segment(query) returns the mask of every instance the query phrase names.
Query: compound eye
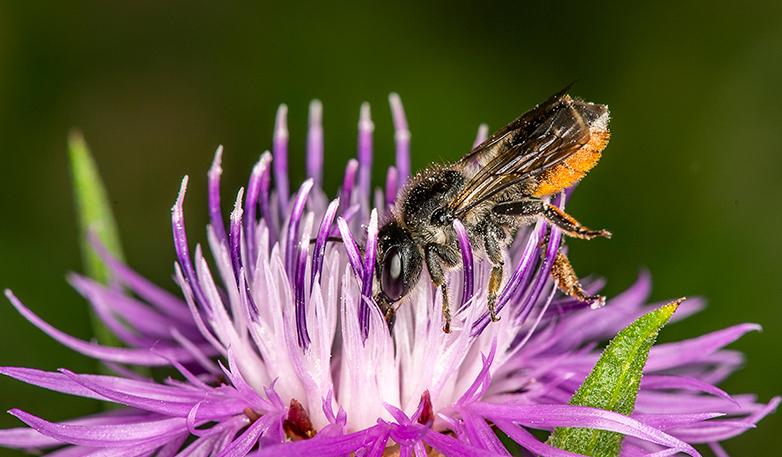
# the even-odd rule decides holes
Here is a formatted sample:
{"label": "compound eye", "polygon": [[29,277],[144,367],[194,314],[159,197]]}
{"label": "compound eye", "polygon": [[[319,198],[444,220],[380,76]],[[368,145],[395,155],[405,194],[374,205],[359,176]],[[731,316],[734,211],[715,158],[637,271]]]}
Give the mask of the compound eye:
{"label": "compound eye", "polygon": [[397,247],[391,247],[385,253],[382,267],[381,282],[381,288],[384,295],[391,301],[398,301],[402,296],[404,291],[403,270],[404,265],[400,251]]}

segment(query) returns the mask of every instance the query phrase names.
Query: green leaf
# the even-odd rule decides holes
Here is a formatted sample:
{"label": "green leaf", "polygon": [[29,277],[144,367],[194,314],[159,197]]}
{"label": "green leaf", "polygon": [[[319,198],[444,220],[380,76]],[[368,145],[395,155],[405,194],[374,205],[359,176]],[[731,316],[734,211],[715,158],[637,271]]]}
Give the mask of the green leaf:
{"label": "green leaf", "polygon": [[[570,404],[575,405],[593,407],[629,415],[633,412],[644,366],[651,348],[655,341],[660,330],[668,321],[684,298],[672,302],[640,317],[620,332],[611,340],[594,367],[572,398]],[[608,457],[619,456],[623,435],[613,432],[582,428],[556,428],[549,439],[549,444],[561,449],[589,456]]]}
{"label": "green leaf", "polygon": [[[84,268],[86,274],[96,280],[105,284],[109,282],[111,278],[110,272],[90,244],[88,238],[90,233],[94,233],[112,255],[119,259],[123,258],[118,233],[106,192],[94,161],[82,136],[79,132],[72,132],[69,137],[68,145],[73,184],[75,204],[80,227],[80,241]],[[91,316],[94,334],[98,342],[107,345],[120,345],[119,340],[101,321],[93,312]]]}

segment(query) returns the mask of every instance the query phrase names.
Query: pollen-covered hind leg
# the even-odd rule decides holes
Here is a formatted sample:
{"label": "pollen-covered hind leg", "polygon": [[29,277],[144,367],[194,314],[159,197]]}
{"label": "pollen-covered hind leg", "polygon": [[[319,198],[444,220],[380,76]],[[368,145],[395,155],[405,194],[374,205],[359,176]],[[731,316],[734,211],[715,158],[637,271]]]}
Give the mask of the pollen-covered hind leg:
{"label": "pollen-covered hind leg", "polygon": [[551,276],[557,283],[558,288],[567,295],[584,302],[591,302],[593,307],[602,307],[605,303],[605,297],[598,295],[588,295],[581,285],[577,275],[566,255],[560,251],[556,256],[551,271]]}

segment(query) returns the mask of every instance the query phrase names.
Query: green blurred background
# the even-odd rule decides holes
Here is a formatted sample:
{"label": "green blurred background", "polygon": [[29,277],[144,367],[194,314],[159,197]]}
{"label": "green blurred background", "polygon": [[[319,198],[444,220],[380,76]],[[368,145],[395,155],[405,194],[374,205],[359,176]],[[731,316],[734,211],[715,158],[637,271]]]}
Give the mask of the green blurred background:
{"label": "green blurred background", "polygon": [[[377,164],[391,164],[394,143],[386,95],[396,90],[403,98],[411,127],[414,167],[456,158],[469,148],[480,121],[496,128],[575,79],[574,94],[611,105],[613,138],[601,163],[582,184],[569,208],[585,223],[613,230],[612,241],[571,242],[572,257],[580,273],[594,272],[608,277],[610,295],[628,286],[643,265],[654,273],[654,299],[703,294],[711,305],[705,312],[663,331],[664,340],[678,339],[744,321],[762,322],[765,330],[733,345],[748,354],[746,367],[724,384],[730,392],[757,392],[764,401],[782,391],[779,349],[782,342],[781,232],[782,166],[782,2],[764,2],[660,2],[632,6],[627,2],[461,3],[363,3],[341,6],[285,5],[281,2],[241,7],[205,2],[6,2],[0,3],[0,215],[0,287],[11,287],[33,309],[61,329],[84,338],[91,337],[85,303],[63,281],[64,272],[81,269],[65,146],[68,129],[80,127],[92,148],[110,192],[128,259],[137,269],[170,288],[173,258],[168,214],[183,173],[192,176],[187,212],[193,239],[202,239],[205,222],[205,177],[215,146],[225,144],[225,191],[243,186],[257,155],[270,146],[274,111],[281,101],[290,105],[292,181],[302,180],[307,104],[314,97],[324,102],[328,189],[335,190],[345,161],[354,154],[359,103],[366,100],[373,104]],[[92,371],[95,363],[56,344],[3,304],[0,308],[0,364]],[[53,420],[96,411],[96,403],[41,391],[4,378],[0,380],[0,411],[18,406]],[[725,446],[735,455],[768,455],[779,441],[780,413]],[[17,426],[15,418],[3,415],[0,427]]]}

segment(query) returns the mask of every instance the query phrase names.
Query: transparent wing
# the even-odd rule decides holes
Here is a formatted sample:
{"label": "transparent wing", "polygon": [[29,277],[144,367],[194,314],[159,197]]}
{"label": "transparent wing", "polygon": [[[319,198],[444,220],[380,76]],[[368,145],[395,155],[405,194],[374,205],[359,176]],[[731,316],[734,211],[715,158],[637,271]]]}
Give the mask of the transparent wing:
{"label": "transparent wing", "polygon": [[489,198],[506,189],[542,172],[567,158],[590,141],[590,122],[599,118],[602,113],[607,111],[606,106],[587,103],[570,98],[563,90],[521,116],[479,145],[460,161],[478,168],[449,206],[457,217]]}

